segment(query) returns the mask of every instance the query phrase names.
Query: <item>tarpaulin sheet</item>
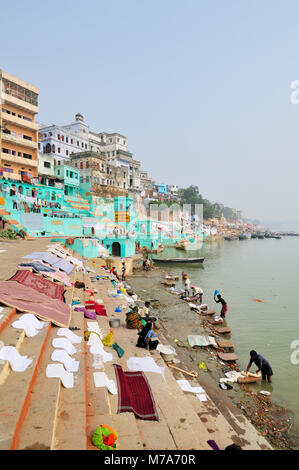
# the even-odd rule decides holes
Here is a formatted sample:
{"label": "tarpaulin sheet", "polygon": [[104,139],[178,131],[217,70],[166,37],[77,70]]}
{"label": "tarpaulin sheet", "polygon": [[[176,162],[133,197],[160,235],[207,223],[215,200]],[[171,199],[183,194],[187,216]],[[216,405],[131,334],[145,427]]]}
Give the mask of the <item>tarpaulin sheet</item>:
{"label": "tarpaulin sheet", "polygon": [[61,259],[48,252],[34,252],[32,253],[27,255],[23,257],[23,259],[40,260],[42,260],[52,265],[56,263]]}
{"label": "tarpaulin sheet", "polygon": [[18,282],[18,283],[35,290],[36,291],[54,299],[64,302],[64,297],[63,295],[65,290],[64,286],[54,283],[39,276],[27,270],[18,270],[14,276],[7,281],[8,283],[14,281]]}
{"label": "tarpaulin sheet", "polygon": [[64,271],[68,274],[69,274],[74,270],[75,266],[67,261],[65,260],[61,260],[52,265],[54,268],[58,268]]}
{"label": "tarpaulin sheet", "polygon": [[31,268],[36,272],[41,272],[39,271],[48,272],[55,272],[55,269],[50,267],[43,263],[38,260],[35,261],[18,264],[20,265],[17,267]]}
{"label": "tarpaulin sheet", "polygon": [[58,326],[65,327],[69,326],[71,315],[71,311],[68,305],[61,301],[50,297],[18,282],[10,280],[12,281],[4,281],[0,282],[0,302],[18,310],[34,314],[39,318],[45,321],[49,321]]}

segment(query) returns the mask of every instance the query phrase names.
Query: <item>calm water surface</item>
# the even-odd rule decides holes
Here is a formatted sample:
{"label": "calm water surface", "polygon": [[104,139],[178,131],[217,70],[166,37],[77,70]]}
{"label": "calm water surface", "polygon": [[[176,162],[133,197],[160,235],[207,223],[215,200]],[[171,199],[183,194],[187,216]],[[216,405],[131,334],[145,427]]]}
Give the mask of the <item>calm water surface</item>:
{"label": "calm water surface", "polygon": [[[179,276],[183,270],[187,272],[192,283],[201,287],[204,292],[203,302],[220,312],[220,308],[213,300],[214,289],[219,289],[228,304],[227,323],[232,329],[232,337],[241,368],[246,368],[249,361],[249,352],[252,348],[269,360],[274,373],[272,386],[262,381],[262,386],[254,384],[251,389],[271,391],[273,400],[294,411],[296,422],[299,426],[299,364],[295,365],[291,363],[291,343],[295,340],[299,340],[299,237],[286,237],[279,240],[271,239],[259,239],[228,241],[205,243],[199,252],[184,252],[169,248],[159,257],[183,257],[206,256],[203,265],[179,264],[164,264],[160,266]],[[262,303],[253,301],[254,298],[261,299]],[[251,370],[255,372],[257,366],[253,365]],[[297,346],[298,352],[297,357],[299,361],[299,346]]]}

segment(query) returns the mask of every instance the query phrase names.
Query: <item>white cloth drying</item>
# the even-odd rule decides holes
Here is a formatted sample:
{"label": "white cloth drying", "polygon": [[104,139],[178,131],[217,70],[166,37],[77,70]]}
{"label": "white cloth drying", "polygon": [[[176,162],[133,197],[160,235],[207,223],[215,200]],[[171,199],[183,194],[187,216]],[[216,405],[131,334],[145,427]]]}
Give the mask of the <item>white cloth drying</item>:
{"label": "white cloth drying", "polygon": [[192,393],[196,394],[197,398],[201,401],[207,401],[207,397],[205,393],[205,390],[200,386],[192,387],[190,383],[186,380],[182,380],[177,380],[177,382],[180,387],[183,391]]}
{"label": "white cloth drying", "polygon": [[62,336],[67,338],[70,342],[74,344],[78,344],[82,342],[82,338],[74,333],[70,330],[67,328],[59,328],[57,334],[58,336]]}
{"label": "white cloth drying", "polygon": [[107,386],[108,389],[110,393],[114,395],[117,394],[116,385],[114,381],[109,379],[108,379],[107,375],[103,372],[95,372],[94,374],[93,372],[95,387],[102,387]]}
{"label": "white cloth drying", "polygon": [[55,349],[52,354],[51,357],[52,361],[61,362],[65,367],[68,372],[77,372],[79,368],[79,361],[77,361],[68,355],[68,354],[65,350],[61,349]]}
{"label": "white cloth drying", "polygon": [[61,364],[49,364],[46,369],[46,376],[50,378],[59,378],[65,388],[73,388],[74,384],[74,378],[73,373],[66,371],[63,365]]}
{"label": "white cloth drying", "polygon": [[165,367],[161,367],[157,365],[152,357],[132,357],[127,360],[127,365],[130,370],[148,372],[153,372],[161,374],[164,379],[164,373]]}
{"label": "white cloth drying", "polygon": [[67,338],[54,338],[52,342],[52,346],[55,348],[61,348],[65,350],[68,354],[72,355],[76,352],[77,352],[76,348],[73,345]]}
{"label": "white cloth drying", "polygon": [[3,346],[0,350],[0,359],[8,361],[13,371],[18,372],[23,372],[29,367],[33,360],[27,356],[24,356],[20,355],[16,348],[11,346]]}
{"label": "white cloth drying", "polygon": [[33,314],[23,314],[19,319],[12,323],[11,327],[18,329],[24,329],[27,337],[33,337],[37,335],[39,331],[37,331],[43,328],[43,327],[48,326],[49,323],[38,320]]}

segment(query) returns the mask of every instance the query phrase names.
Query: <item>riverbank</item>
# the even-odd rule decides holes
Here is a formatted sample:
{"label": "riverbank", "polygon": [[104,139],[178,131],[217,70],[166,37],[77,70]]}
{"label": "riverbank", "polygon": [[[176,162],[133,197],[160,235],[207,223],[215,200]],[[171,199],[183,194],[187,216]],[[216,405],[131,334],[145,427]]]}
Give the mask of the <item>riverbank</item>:
{"label": "riverbank", "polygon": [[[274,448],[281,449],[297,448],[297,427],[293,424],[292,413],[274,402],[269,397],[264,397],[257,392],[255,387],[232,383],[232,390],[223,390],[219,388],[219,378],[224,377],[224,372],[231,369],[228,365],[221,364],[214,348],[190,348],[186,337],[190,334],[207,334],[200,317],[196,312],[191,311],[189,306],[176,295],[171,294],[169,290],[161,285],[161,281],[165,279],[166,271],[156,268],[150,272],[136,272],[134,276],[129,279],[129,283],[138,296],[144,300],[150,300],[166,338],[171,345],[175,347],[181,363],[179,365],[198,372],[199,382],[207,392],[231,426],[235,425],[234,416],[245,417],[253,424],[260,434],[268,440]],[[208,371],[199,370],[198,365],[203,360],[207,365]],[[177,284],[178,288],[182,287],[179,280]],[[261,382],[260,391],[264,387]]]}

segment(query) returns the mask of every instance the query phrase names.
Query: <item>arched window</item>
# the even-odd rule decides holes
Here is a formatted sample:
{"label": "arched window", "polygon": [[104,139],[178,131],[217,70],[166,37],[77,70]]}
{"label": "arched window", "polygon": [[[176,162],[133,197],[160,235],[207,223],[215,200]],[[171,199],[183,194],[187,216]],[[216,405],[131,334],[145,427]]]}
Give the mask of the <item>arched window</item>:
{"label": "arched window", "polygon": [[55,146],[53,143],[52,148],[52,153],[55,153]]}

